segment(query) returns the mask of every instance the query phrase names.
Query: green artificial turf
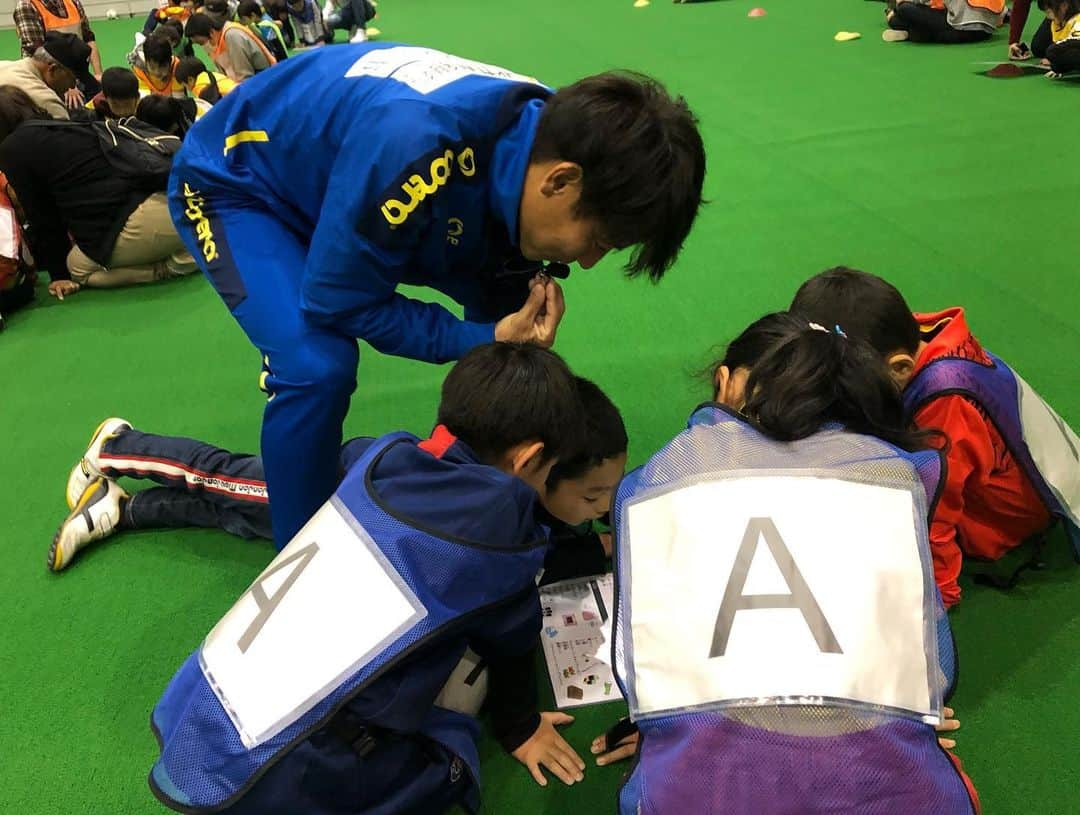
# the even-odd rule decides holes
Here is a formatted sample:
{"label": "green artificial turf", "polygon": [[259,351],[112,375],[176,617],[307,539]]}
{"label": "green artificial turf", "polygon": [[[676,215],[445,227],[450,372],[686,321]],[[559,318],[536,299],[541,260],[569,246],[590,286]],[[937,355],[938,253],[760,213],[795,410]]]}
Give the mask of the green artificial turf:
{"label": "green artificial turf", "polygon": [[[709,153],[706,206],[678,264],[661,286],[621,280],[617,256],[566,282],[569,309],[556,345],[576,370],[602,384],[621,406],[631,434],[631,464],[639,463],[672,435],[709,389],[690,375],[756,315],[786,306],[800,280],[842,262],[879,273],[898,285],[918,311],[960,304],[987,346],[1010,361],[1074,427],[1080,425],[1078,294],[1073,222],[1080,180],[1071,145],[1080,124],[1080,89],[1035,76],[1004,83],[977,74],[972,62],[1005,58],[1004,33],[983,45],[956,47],[886,44],[879,39],[882,5],[861,0],[776,0],[764,18],[748,19],[751,0],[635,8],[631,0],[454,0],[384,0],[378,22],[385,38],[440,48],[530,74],[556,86],[607,68],[629,67],[655,75],[686,96],[700,118]],[[5,622],[0,667],[0,812],[16,815],[134,815],[161,811],[144,779],[157,753],[148,714],[175,669],[273,554],[269,543],[243,542],[212,531],[125,534],[88,552],[61,576],[46,573],[45,551],[66,510],[62,496],[67,473],[100,419],[117,414],[148,430],[199,437],[240,450],[256,450],[263,396],[256,388],[260,359],[201,276],[142,289],[84,292],[61,303],[42,295],[35,306],[12,316],[0,342],[0,415],[7,430],[0,451],[0,482],[4,486],[0,616]],[[1010,594],[964,582],[964,600],[952,615],[960,651],[959,751],[991,815],[1079,812],[1072,784],[1080,723],[1076,702],[1080,685],[1080,574],[1055,536],[1047,570],[1027,575]],[[346,434],[430,429],[444,369],[381,356],[365,348]],[[590,769],[580,786],[538,788],[521,768],[488,740],[483,745],[485,813],[611,812],[623,768]],[[142,19],[94,23],[107,65],[120,64]],[[613,704],[580,710],[566,735],[580,751],[622,712]],[[13,32],[1,32],[0,59],[18,55]],[[834,43],[838,30],[862,31],[861,41]]]}

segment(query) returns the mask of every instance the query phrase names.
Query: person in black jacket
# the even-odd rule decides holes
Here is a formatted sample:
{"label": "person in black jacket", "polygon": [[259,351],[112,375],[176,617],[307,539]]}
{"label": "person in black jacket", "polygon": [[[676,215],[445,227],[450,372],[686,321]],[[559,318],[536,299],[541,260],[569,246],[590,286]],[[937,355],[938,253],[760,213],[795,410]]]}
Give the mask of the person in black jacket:
{"label": "person in black jacket", "polygon": [[84,286],[111,287],[141,283],[192,273],[196,268],[172,224],[163,190],[149,189],[117,173],[103,153],[92,123],[64,123],[46,127],[38,124],[51,118],[20,89],[0,86],[0,170],[16,192],[28,227],[26,236],[39,268],[47,269],[51,279],[49,292],[60,299]]}

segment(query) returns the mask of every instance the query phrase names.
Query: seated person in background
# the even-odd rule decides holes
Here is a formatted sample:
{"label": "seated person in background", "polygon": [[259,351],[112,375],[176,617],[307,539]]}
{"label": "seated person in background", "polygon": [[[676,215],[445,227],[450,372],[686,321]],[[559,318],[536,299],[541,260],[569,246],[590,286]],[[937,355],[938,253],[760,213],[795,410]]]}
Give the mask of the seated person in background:
{"label": "seated person in background", "polygon": [[278,25],[287,49],[293,49],[296,45],[296,36],[285,0],[264,0],[263,5],[266,16]]}
{"label": "seated person in background", "polygon": [[119,174],[103,153],[94,123],[51,123],[47,114],[20,89],[0,86],[0,166],[23,211],[31,252],[39,267],[50,272],[50,292],[58,297],[77,292],[80,286],[109,287],[143,283],[191,273],[197,269],[192,258],[184,249],[169,215],[164,192],[147,189],[144,181]]}
{"label": "seated person in background", "polygon": [[236,87],[238,84],[223,74],[208,70],[202,61],[196,57],[184,57],[179,60],[175,73],[177,80],[181,82],[192,97],[213,105]]}
{"label": "seated person in background", "polygon": [[133,66],[133,70],[143,91],[152,94],[182,98],[186,96],[185,87],[175,78],[175,70],[180,58],[173,56],[173,44],[169,36],[163,32],[154,34],[143,43],[144,66]]}
{"label": "seated person in background", "polygon": [[161,26],[168,21],[175,20],[182,26],[194,11],[194,0],[179,0],[174,5],[169,3],[169,0],[159,0],[157,8],[151,10],[141,32],[144,38],[148,38]]}
{"label": "seated person in background", "polygon": [[36,106],[44,110],[52,119],[69,119],[69,109],[81,108],[84,104],[68,93],[76,87],[77,81],[81,79],[86,83],[90,78],[88,60],[91,52],[88,46],[74,34],[49,32],[45,36],[43,45],[33,55],[14,62],[0,62],[0,85],[14,86],[25,92],[33,101]]}
{"label": "seated person in background", "polygon": [[312,0],[286,0],[286,6],[294,27],[297,39],[296,49],[315,47],[333,42],[334,37],[333,32],[325,23],[320,7]]}
{"label": "seated person in background", "polygon": [[619,748],[614,734],[593,743],[601,765],[635,751],[639,754],[617,795],[620,815],[668,815],[672,813],[910,813],[973,815],[979,811],[976,793],[955,757],[941,749],[933,722],[945,723],[956,658],[947,616],[933,585],[927,539],[927,512],[943,468],[937,451],[925,449],[928,435],[907,430],[898,393],[872,347],[788,313],[761,317],[733,342],[716,370],[715,404],[696,408],[685,429],[621,482],[613,511],[619,541],[616,557],[615,672],[641,739]]}
{"label": "seated person in background", "polygon": [[[1047,18],[1033,40],[1032,49],[1038,57],[1045,58],[1051,68],[1050,77],[1055,78],[1063,74],[1080,71],[1080,0],[1038,0],[1038,8],[1045,12]],[[1045,37],[1044,31],[1050,36]]]}
{"label": "seated person in background", "polygon": [[8,188],[6,177],[0,172],[0,332],[6,328],[5,316],[33,301],[36,275],[33,260],[26,248],[21,226],[24,219],[14,198],[14,191]]}
{"label": "seated person in background", "polygon": [[136,118],[170,135],[175,135],[182,139],[199,115],[195,99],[179,99],[167,96],[149,95],[140,101],[137,108]]}
{"label": "seated person in background", "polygon": [[[438,704],[437,698],[468,647],[490,662],[490,702],[497,730],[512,726],[523,736],[514,754],[531,768],[543,764],[568,784],[581,779],[584,764],[553,727],[560,714],[538,713],[534,696],[528,716],[520,722],[504,721],[503,695],[520,693],[520,671],[536,676],[532,658],[542,619],[535,579],[546,553],[546,531],[535,514],[552,464],[579,446],[585,420],[572,375],[555,353],[528,345],[493,343],[474,347],[451,369],[442,387],[437,427],[426,441],[404,432],[369,440],[336,491],[263,573],[266,578],[286,568],[289,601],[256,628],[239,634],[245,655],[260,656],[260,663],[236,663],[255,683],[223,681],[213,635],[183,664],[166,689],[151,718],[162,748],[149,780],[156,795],[172,808],[226,810],[231,814],[286,815],[338,812],[439,813],[459,803],[474,812],[479,802],[478,722],[474,717]],[[292,617],[295,611],[319,627],[350,618],[365,634],[322,643]],[[250,596],[244,595],[225,620],[245,617]],[[286,714],[251,708],[261,695]],[[300,672],[279,671],[290,661],[305,666]],[[220,641],[235,652],[231,634]]]}
{"label": "seated person in background", "polygon": [[349,32],[351,43],[365,42],[368,38],[367,23],[376,17],[376,10],[370,0],[327,0],[323,10],[323,14],[327,27],[331,30],[342,29]]}
{"label": "seated person in background", "polygon": [[228,0],[206,0],[199,12],[206,15],[216,22],[223,23],[234,20],[234,5],[229,3]]}
{"label": "seated person in background", "polygon": [[90,50],[88,59],[93,68],[93,73],[78,77],[76,87],[71,90],[66,101],[70,108],[80,107],[100,90],[98,80],[102,72],[102,64],[96,40],[80,0],[15,0],[13,12],[13,17],[23,57],[33,57],[43,44],[48,33],[66,32],[84,42]]}
{"label": "seated person in background", "polygon": [[203,14],[196,13],[188,22],[186,32],[190,39],[202,47],[220,71],[234,81],[239,82],[273,65],[276,61],[261,39],[244,26],[233,22],[220,23]]}
{"label": "seated person in background", "polygon": [[239,23],[246,26],[259,37],[278,61],[286,59],[288,55],[284,39],[281,33],[280,26],[267,15],[263,11],[257,0],[241,0],[237,7],[237,19]]}
{"label": "seated person in background", "polygon": [[969,43],[988,39],[1001,24],[1005,8],[1005,0],[899,0],[894,5],[890,3],[886,11],[886,18],[889,28],[883,32],[882,39],[889,42],[909,41],[919,43],[954,44]]}
{"label": "seated person in background", "polygon": [[954,307],[935,313],[913,314],[899,290],[879,277],[840,266],[813,277],[799,288],[790,310],[821,325],[840,325],[849,337],[868,341],[881,356],[896,385],[902,390],[907,417],[919,428],[940,430],[948,439],[943,487],[932,518],[930,537],[935,577],[947,608],[960,601],[959,575],[964,557],[995,561],[1027,539],[1044,532],[1056,518],[1062,519],[1080,557],[1080,459],[1080,439],[1006,363],[986,352],[968,328],[963,309]]}
{"label": "seated person in background", "polygon": [[174,56],[181,57],[195,55],[193,44],[187,37],[185,31],[185,24],[177,20],[168,20],[160,27],[160,32],[166,34],[170,39],[173,49]]}
{"label": "seated person in background", "polygon": [[101,81],[102,91],[88,103],[101,120],[111,118],[116,119],[134,116],[140,97],[139,81],[130,69],[119,67],[111,67],[104,71]]}

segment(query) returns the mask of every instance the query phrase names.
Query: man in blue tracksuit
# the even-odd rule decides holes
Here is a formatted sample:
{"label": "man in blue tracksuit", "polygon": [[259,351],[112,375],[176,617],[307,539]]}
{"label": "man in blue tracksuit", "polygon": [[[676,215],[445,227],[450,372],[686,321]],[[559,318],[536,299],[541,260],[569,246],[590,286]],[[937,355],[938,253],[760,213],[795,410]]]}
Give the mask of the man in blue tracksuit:
{"label": "man in blue tracksuit", "polygon": [[[169,191],[171,212],[183,239],[262,357],[261,386],[268,395],[261,442],[278,549],[282,547],[335,489],[342,424],[355,386],[359,338],[385,353],[442,364],[491,339],[552,344],[564,307],[559,285],[537,275],[540,260],[593,266],[609,249],[636,246],[626,270],[659,279],[674,261],[700,206],[705,156],[695,120],[686,105],[646,78],[609,74],[591,77],[557,92],[509,71],[425,49],[385,43],[338,47],[295,58],[245,82],[197,124],[175,160]],[[412,300],[396,290],[400,284],[426,285],[464,306],[464,321],[437,304]]]}

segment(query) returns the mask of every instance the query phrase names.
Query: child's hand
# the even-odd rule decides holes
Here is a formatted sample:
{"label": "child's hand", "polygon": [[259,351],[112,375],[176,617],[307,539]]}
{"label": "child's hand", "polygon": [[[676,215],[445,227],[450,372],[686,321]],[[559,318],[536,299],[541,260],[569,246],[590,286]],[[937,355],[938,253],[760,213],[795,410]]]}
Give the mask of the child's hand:
{"label": "child's hand", "polygon": [[569,724],[575,721],[573,717],[560,712],[543,712],[541,716],[541,723],[532,736],[512,753],[513,757],[526,766],[539,786],[547,786],[547,779],[540,768],[545,767],[567,785],[583,780],[584,763],[574,750],[556,730],[556,726]]}
{"label": "child's hand", "polygon": [[628,736],[624,736],[610,751],[606,752],[607,746],[607,733],[600,734],[593,739],[593,743],[590,749],[596,758],[596,763],[601,766],[632,757],[637,750],[637,743],[642,734],[636,730]]}
{"label": "child's hand", "polygon": [[[944,717],[941,723],[935,727],[936,731],[940,733],[954,731],[960,728],[960,722],[956,719],[954,710],[946,706],[943,710]],[[956,742],[954,739],[939,737],[938,740],[942,748],[949,750],[955,748]]]}

